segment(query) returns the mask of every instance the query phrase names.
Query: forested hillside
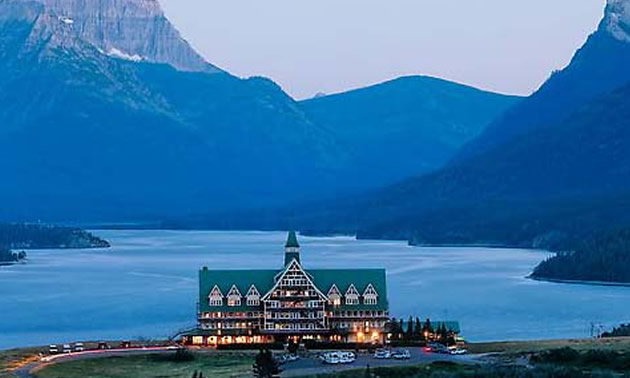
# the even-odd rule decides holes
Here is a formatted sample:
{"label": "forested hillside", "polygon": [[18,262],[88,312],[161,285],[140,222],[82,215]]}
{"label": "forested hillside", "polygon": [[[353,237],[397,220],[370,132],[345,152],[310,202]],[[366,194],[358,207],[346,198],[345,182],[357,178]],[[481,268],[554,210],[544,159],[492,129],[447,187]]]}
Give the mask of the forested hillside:
{"label": "forested hillside", "polygon": [[540,264],[532,274],[532,278],[580,281],[593,281],[630,283],[630,234],[630,228],[620,231],[612,232],[590,237],[580,243],[574,251],[560,253]]}
{"label": "forested hillside", "polygon": [[109,243],[91,233],[78,228],[48,225],[38,224],[6,224],[0,223],[0,246],[10,249],[35,249],[78,248],[102,248],[109,247]]}

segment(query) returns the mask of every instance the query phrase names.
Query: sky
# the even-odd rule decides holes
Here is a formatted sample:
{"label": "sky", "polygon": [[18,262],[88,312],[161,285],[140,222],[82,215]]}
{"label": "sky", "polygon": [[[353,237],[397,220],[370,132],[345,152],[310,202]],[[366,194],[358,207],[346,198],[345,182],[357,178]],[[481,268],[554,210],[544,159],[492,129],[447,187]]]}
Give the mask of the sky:
{"label": "sky", "polygon": [[430,75],[502,93],[526,95],[534,91],[554,71],[567,65],[576,50],[596,28],[602,16],[606,0],[225,0],[160,0],[167,16],[194,47],[212,63],[240,77],[263,76],[271,78],[296,99],[310,98],[319,92],[329,94],[366,86],[404,75]]}

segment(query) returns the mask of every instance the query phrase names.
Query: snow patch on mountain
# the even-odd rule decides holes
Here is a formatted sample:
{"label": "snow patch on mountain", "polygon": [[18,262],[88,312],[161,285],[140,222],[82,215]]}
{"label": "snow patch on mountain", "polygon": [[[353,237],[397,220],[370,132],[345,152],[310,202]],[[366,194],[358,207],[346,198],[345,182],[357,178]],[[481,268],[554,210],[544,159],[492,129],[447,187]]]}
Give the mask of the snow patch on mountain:
{"label": "snow patch on mountain", "polygon": [[81,52],[87,45],[102,51],[106,54],[128,60],[167,64],[179,70],[212,73],[223,73],[221,69],[210,64],[187,43],[165,15],[157,0],[0,0],[0,23],[12,23],[21,19],[28,19],[33,28],[28,38],[28,45],[32,50],[47,53],[58,51],[68,51]]}
{"label": "snow patch on mountain", "polygon": [[116,48],[110,48],[110,49],[107,54],[107,55],[120,59],[127,60],[135,62],[141,62],[145,60],[147,60],[141,56],[137,54],[133,54],[133,55],[126,53]]}
{"label": "snow patch on mountain", "polygon": [[67,25],[71,25],[74,24],[74,20],[68,17],[59,17],[60,22]]}
{"label": "snow patch on mountain", "polygon": [[630,0],[608,0],[607,2],[606,15],[604,21],[604,25],[607,32],[608,32],[617,39],[623,41],[630,42]]}

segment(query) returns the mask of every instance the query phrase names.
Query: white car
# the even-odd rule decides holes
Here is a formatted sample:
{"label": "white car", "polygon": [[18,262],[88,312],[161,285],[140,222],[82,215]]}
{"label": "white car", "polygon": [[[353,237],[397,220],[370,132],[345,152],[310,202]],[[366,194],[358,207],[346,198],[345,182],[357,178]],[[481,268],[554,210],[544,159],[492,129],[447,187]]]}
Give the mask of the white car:
{"label": "white car", "polygon": [[356,355],[352,352],[338,352],[338,357],[340,361],[340,363],[344,364],[348,364],[352,363],[356,361]]}
{"label": "white car", "polygon": [[299,360],[299,356],[297,355],[290,354],[286,356],[286,362],[293,362]]}
{"label": "white car", "polygon": [[63,353],[68,353],[66,354],[72,353],[72,348],[70,344],[64,344],[63,347]]}
{"label": "white car", "polygon": [[82,352],[86,349],[85,348],[83,343],[76,343],[74,346],[74,351],[77,352]]}
{"label": "white car", "polygon": [[376,351],[374,355],[374,358],[379,359],[390,359],[392,356],[390,351],[384,349],[380,349]]}
{"label": "white car", "polygon": [[393,358],[399,360],[407,360],[411,358],[411,354],[409,350],[404,349],[402,350],[396,350],[392,355]]}
{"label": "white car", "polygon": [[59,349],[58,349],[57,345],[50,345],[49,348],[49,353],[52,354],[57,354],[59,353]]}
{"label": "white car", "polygon": [[469,352],[465,349],[452,349],[451,351],[450,349],[450,354],[453,355],[464,355],[468,353]]}

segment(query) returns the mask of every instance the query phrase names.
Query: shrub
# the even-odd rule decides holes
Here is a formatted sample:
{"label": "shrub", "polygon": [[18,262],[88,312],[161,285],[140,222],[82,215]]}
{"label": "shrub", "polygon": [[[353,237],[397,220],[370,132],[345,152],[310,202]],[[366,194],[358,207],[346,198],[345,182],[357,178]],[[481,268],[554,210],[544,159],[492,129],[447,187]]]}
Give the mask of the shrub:
{"label": "shrub", "polygon": [[175,353],[163,354],[157,354],[151,355],[151,359],[158,362],[174,362],[179,363],[190,362],[195,360],[195,355],[187,349],[182,348],[176,350]]}

